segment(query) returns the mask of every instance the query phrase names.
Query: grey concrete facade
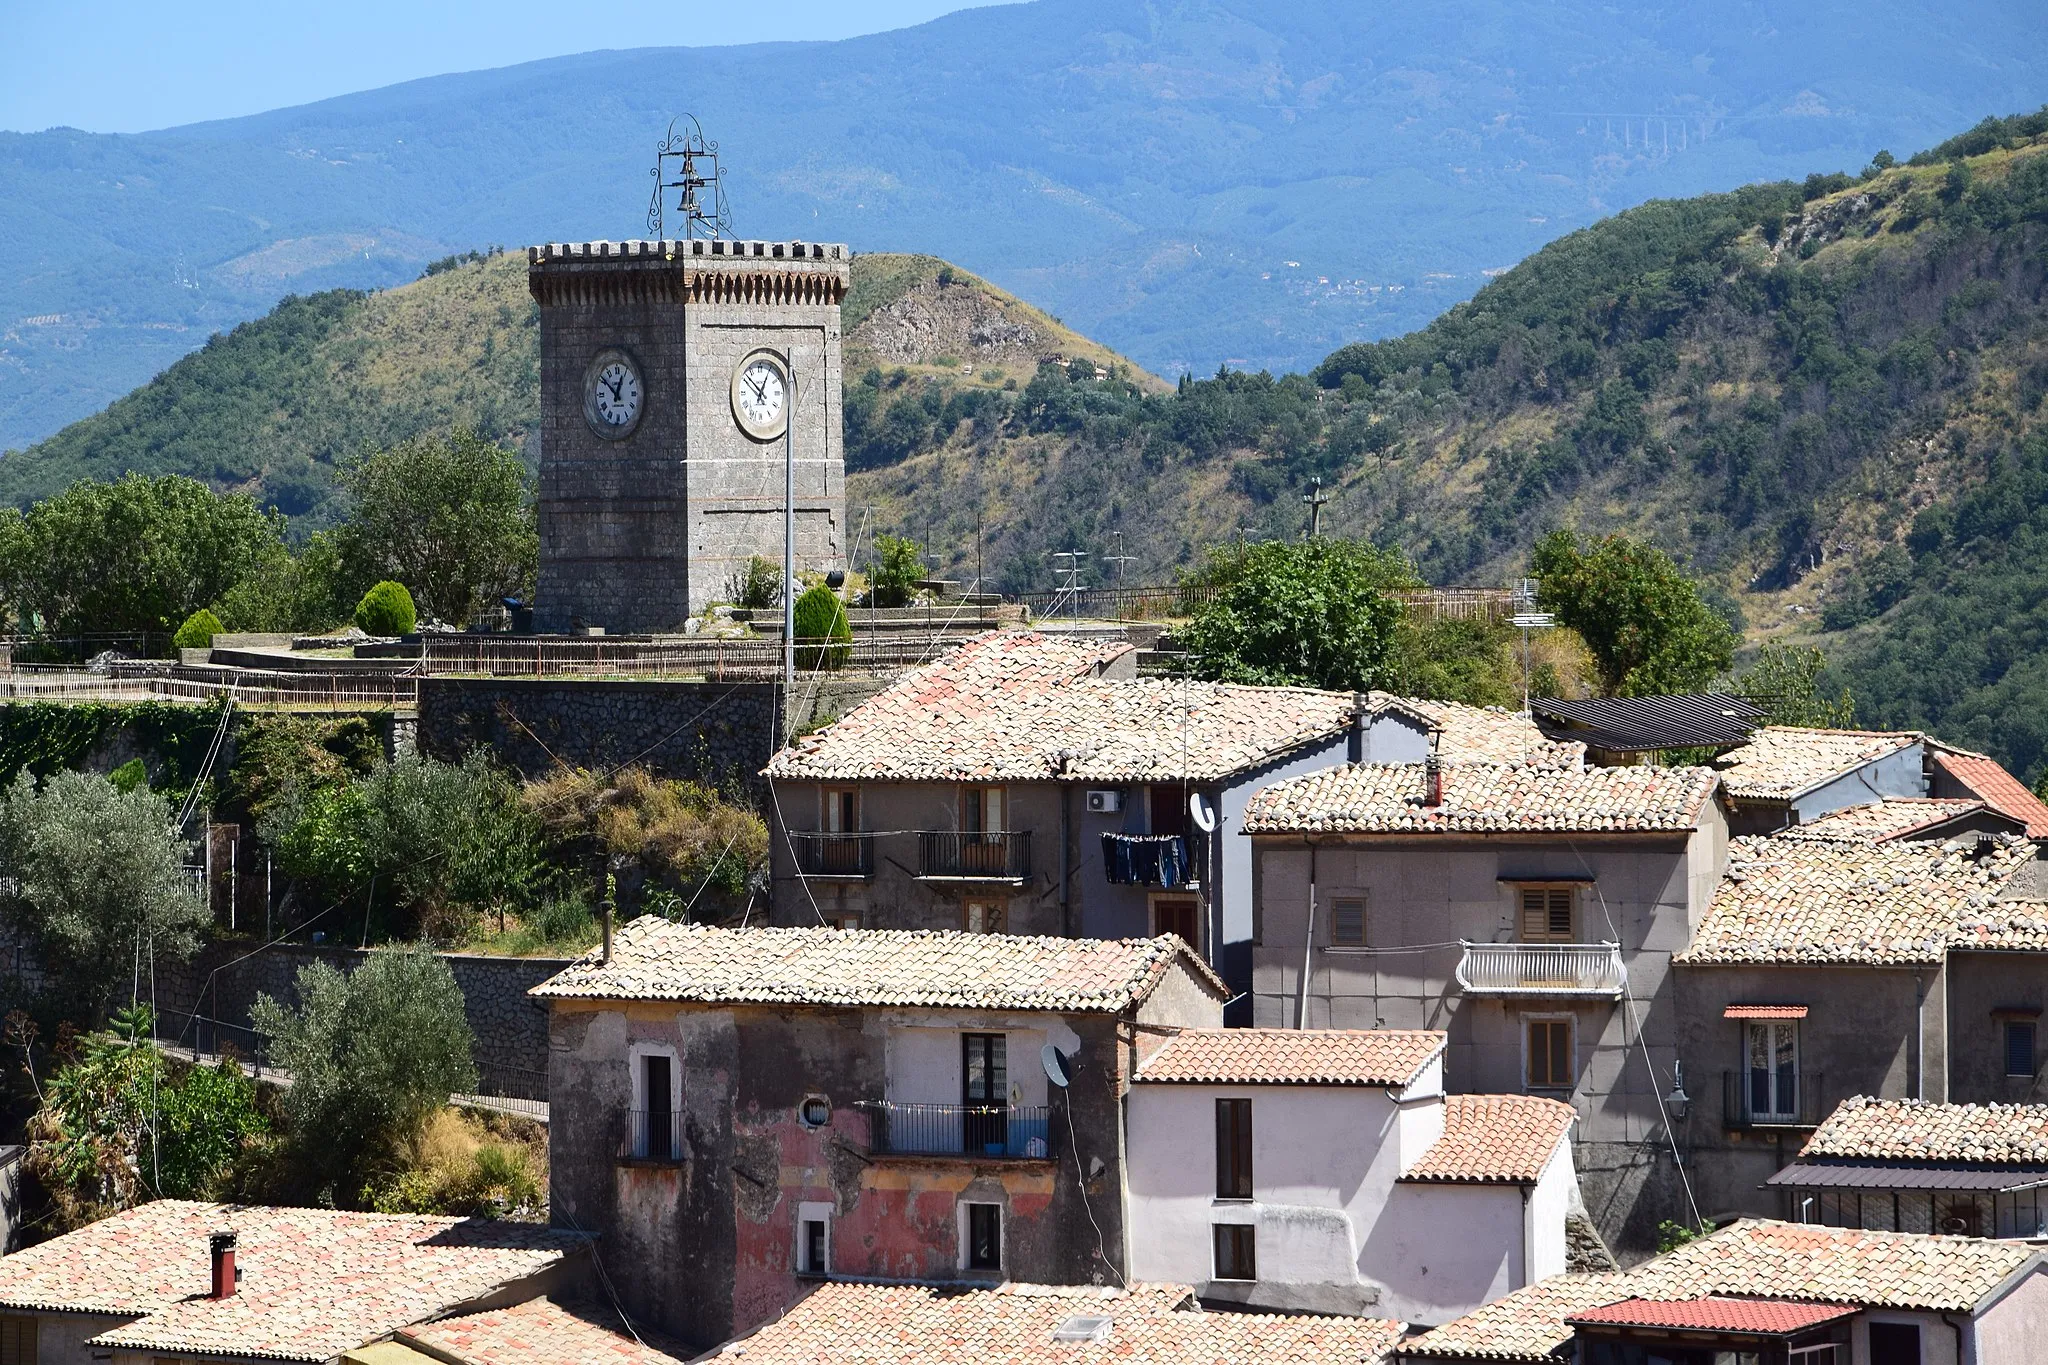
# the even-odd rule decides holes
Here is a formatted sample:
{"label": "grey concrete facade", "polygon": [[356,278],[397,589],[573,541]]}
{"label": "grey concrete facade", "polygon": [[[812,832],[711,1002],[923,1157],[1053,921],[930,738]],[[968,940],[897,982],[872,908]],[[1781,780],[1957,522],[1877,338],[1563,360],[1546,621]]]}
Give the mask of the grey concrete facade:
{"label": "grey concrete facade", "polygon": [[[1609,1243],[1626,1252],[1654,1247],[1656,1223],[1686,1216],[1684,1198],[1660,1102],[1679,1054],[1679,1026],[1671,982],[1671,956],[1686,947],[1726,865],[1727,827],[1717,802],[1707,802],[1691,832],[1554,836],[1298,836],[1255,836],[1254,1023],[1274,1027],[1295,1026],[1307,966],[1305,1027],[1446,1029],[1446,1086],[1454,1093],[1534,1092],[1568,1100],[1580,1113],[1573,1150],[1587,1209]],[[1626,974],[1627,997],[1559,985],[1503,994],[1460,985],[1461,942],[1514,943],[1520,938],[1517,891],[1531,883],[1574,887],[1575,943],[1618,943]],[[1528,1052],[1531,1022],[1564,1023],[1572,1055],[1568,1088],[1535,1084]],[[1331,944],[1329,907],[1341,898],[1364,901],[1365,942],[1354,947]],[[1320,914],[1311,943],[1307,933],[1312,886]]]}
{"label": "grey concrete facade", "polygon": [[[758,439],[741,427],[733,411],[733,372],[748,355],[767,347],[788,358],[796,387],[791,412],[798,572],[843,568],[845,544],[840,306],[849,280],[848,248],[791,242],[664,240],[554,244],[529,250],[529,283],[541,320],[540,564],[535,620],[544,632],[596,626],[614,634],[671,631],[720,595],[731,572],[753,555],[782,556],[785,454],[782,438]],[[585,416],[593,362],[605,352],[623,353],[637,369],[644,396],[637,422],[621,437],[600,436]]]}
{"label": "grey concrete facade", "polygon": [[[707,1347],[775,1317],[804,1292],[806,1276],[863,1277],[941,1283],[1109,1284],[1126,1276],[1123,1100],[1142,1031],[1220,1023],[1219,996],[1183,964],[1124,1014],[945,1009],[709,1006],[607,1001],[554,1000],[551,1031],[551,1195],[557,1223],[602,1232],[604,1264],[629,1316]],[[1007,1038],[1012,1104],[1044,1114],[1045,1155],[903,1154],[884,1141],[876,1105],[960,1099],[962,1033],[997,1033]],[[638,1160],[622,1142],[639,1094],[634,1066],[649,1055],[672,1057],[680,1080],[673,1103],[679,1150],[672,1160]],[[964,1244],[969,1205],[1000,1208],[1001,1265],[970,1268]],[[1064,1092],[1049,1089],[1037,1056],[1048,1041],[1075,1059],[1073,1084]],[[826,1266],[804,1265],[803,1223],[825,1223]]]}

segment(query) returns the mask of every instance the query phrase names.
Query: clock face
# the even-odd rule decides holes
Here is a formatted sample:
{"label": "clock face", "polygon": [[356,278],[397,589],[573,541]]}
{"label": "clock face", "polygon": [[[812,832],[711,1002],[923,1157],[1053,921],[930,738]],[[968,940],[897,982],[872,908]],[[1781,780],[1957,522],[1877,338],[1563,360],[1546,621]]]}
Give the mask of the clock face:
{"label": "clock face", "polygon": [[636,428],[644,406],[643,384],[636,363],[622,351],[610,349],[597,353],[586,373],[585,413],[587,422],[595,433],[607,439],[622,439]]}
{"label": "clock face", "polygon": [[781,436],[786,429],[789,389],[787,377],[780,359],[772,354],[757,352],[743,360],[735,372],[732,385],[732,400],[735,417],[742,429],[757,439],[766,440]]}

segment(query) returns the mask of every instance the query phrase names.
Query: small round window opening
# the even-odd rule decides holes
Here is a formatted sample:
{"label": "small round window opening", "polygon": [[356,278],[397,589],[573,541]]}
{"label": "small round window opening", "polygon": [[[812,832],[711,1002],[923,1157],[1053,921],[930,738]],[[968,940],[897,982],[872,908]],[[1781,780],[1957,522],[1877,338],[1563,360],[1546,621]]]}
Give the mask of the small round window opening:
{"label": "small round window opening", "polygon": [[804,1127],[813,1129],[825,1127],[831,1119],[832,1107],[828,1098],[821,1095],[812,1095],[806,1097],[801,1103],[798,1110],[799,1121]]}

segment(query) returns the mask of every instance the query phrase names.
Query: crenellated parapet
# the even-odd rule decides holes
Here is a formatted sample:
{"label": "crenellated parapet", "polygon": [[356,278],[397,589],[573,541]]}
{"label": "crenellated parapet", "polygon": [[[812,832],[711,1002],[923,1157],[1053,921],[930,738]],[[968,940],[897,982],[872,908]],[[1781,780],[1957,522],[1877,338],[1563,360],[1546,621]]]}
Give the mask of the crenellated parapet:
{"label": "crenellated parapet", "polygon": [[624,302],[839,305],[849,284],[851,249],[842,244],[720,239],[663,239],[553,243],[528,248],[530,289],[536,300],[547,306],[594,306]]}

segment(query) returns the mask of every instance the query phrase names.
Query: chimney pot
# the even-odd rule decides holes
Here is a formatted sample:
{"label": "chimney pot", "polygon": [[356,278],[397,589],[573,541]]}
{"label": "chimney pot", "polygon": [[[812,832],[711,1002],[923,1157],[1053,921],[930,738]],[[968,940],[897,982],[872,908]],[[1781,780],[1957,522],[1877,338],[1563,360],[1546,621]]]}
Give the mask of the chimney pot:
{"label": "chimney pot", "polygon": [[226,1230],[212,1232],[208,1238],[211,1262],[211,1298],[222,1299],[235,1295],[237,1279],[236,1256],[237,1237],[235,1231]]}
{"label": "chimney pot", "polygon": [[1424,763],[1425,791],[1423,804],[1427,807],[1439,807],[1443,802],[1443,766],[1433,746]]}

